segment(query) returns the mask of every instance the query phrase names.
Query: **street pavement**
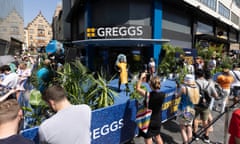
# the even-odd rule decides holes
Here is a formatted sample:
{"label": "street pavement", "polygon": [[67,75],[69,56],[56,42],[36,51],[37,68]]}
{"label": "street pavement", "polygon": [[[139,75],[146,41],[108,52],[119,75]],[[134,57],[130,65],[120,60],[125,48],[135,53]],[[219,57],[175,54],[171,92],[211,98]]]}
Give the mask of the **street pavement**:
{"label": "street pavement", "polygon": [[[213,118],[216,118],[218,117],[220,118],[213,124],[213,132],[210,133],[210,140],[211,140],[213,144],[225,144],[224,141],[224,130],[227,130],[228,126],[228,125],[225,124],[226,115],[227,117],[227,119],[230,123],[230,120],[232,112],[235,108],[233,108],[229,109],[228,117],[227,114],[227,113],[222,114],[222,115],[223,116],[219,117],[220,114],[220,112],[214,111],[212,111]],[[182,144],[182,140],[178,123],[175,119],[173,119],[163,123],[161,130],[161,136],[164,142],[164,144]],[[135,137],[133,141],[134,141],[135,144],[144,144],[144,139],[141,137]],[[197,141],[193,141],[192,144],[204,144],[205,142],[204,143],[201,139]],[[229,135],[227,134],[226,140],[226,144],[228,143],[228,139]],[[231,100],[229,105],[233,104]]]}

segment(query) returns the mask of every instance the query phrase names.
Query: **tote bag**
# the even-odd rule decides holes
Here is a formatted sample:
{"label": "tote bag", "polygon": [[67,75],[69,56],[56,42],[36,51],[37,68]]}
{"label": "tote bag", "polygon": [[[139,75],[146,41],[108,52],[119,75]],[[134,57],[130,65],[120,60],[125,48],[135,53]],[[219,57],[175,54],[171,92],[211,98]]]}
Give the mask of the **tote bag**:
{"label": "tote bag", "polygon": [[151,116],[152,112],[152,110],[148,108],[149,99],[149,95],[147,95],[146,97],[145,95],[145,100],[146,104],[143,104],[145,103],[139,105],[138,108],[137,114],[136,117],[136,121],[138,128],[144,132],[145,133],[147,133],[150,123]]}

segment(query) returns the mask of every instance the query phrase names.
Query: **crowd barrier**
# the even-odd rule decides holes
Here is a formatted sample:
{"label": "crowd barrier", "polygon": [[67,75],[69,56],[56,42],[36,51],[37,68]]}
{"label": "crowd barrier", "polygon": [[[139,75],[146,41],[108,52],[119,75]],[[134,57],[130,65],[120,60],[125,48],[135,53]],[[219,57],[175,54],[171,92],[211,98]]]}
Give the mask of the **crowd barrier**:
{"label": "crowd barrier", "polygon": [[[124,143],[134,138],[134,136],[138,133],[138,129],[135,122],[136,115],[137,109],[137,101],[130,99],[123,103],[95,110],[92,112],[91,129],[91,144],[105,144],[106,142],[109,144],[117,144]],[[180,102],[180,99],[175,97],[174,93],[176,88],[175,85],[176,85],[174,81],[166,80],[162,85],[161,91],[165,93],[164,103],[162,107],[162,122],[164,122],[176,115],[178,103]],[[37,135],[38,127],[33,127],[35,128],[25,129],[20,133],[25,137],[35,141],[38,144],[38,137]]]}

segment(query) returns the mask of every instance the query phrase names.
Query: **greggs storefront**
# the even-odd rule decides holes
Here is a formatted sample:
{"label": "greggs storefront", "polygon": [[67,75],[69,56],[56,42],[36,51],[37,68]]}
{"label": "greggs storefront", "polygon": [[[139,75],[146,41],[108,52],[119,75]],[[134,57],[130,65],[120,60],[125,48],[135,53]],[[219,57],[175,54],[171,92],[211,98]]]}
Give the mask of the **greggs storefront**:
{"label": "greggs storefront", "polygon": [[77,5],[72,7],[67,18],[67,20],[71,23],[72,39],[72,43],[81,49],[80,54],[84,59],[86,65],[92,69],[99,69],[101,66],[111,73],[114,73],[114,65],[118,55],[124,53],[127,57],[128,64],[130,65],[130,71],[138,71],[142,69],[143,65],[149,62],[150,57],[154,57],[156,63],[158,64],[161,48],[161,44],[169,40],[162,39],[161,28],[162,10],[160,1],[138,0],[139,1],[127,0],[100,0],[82,1],[80,0]]}

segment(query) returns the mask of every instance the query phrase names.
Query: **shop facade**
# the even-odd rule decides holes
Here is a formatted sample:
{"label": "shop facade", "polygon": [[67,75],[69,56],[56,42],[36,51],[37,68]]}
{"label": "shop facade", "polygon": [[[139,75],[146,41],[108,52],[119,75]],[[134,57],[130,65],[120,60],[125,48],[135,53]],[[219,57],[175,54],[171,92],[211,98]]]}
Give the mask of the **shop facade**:
{"label": "shop facade", "polygon": [[[66,19],[71,25],[71,39],[74,43],[72,44],[79,49],[75,53],[82,56],[87,66],[93,69],[98,69],[100,66],[106,68],[110,73],[114,72],[114,64],[118,54],[125,54],[132,70],[140,70],[142,65],[148,63],[150,56],[154,58],[157,65],[159,64],[161,52],[161,42],[155,44],[153,40],[167,39],[171,45],[183,48],[195,49],[197,44],[216,45],[223,45],[226,50],[230,49],[232,43],[239,43],[239,30],[223,22],[219,19],[205,12],[204,12],[184,1],[164,0],[113,0],[91,0],[87,1],[83,0],[77,0],[72,3],[70,10]],[[118,39],[138,39],[139,43],[134,43],[130,41],[121,41],[111,42],[107,41],[103,42],[98,42],[105,39],[105,40]],[[89,41],[89,43],[86,42],[82,45],[83,41]],[[147,38],[148,42],[144,42]]]}

